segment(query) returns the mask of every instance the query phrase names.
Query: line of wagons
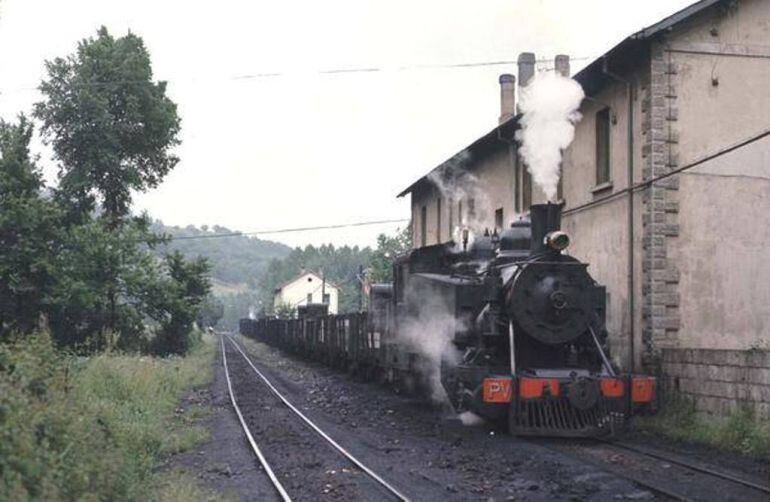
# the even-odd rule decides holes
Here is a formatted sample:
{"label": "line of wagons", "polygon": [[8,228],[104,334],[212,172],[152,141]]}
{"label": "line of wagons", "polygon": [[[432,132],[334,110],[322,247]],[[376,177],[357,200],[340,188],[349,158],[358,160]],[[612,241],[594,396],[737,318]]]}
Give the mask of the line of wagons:
{"label": "line of wagons", "polygon": [[241,319],[239,328],[242,335],[264,342],[288,352],[350,373],[366,380],[375,380],[381,383],[389,383],[404,391],[412,393],[427,389],[428,361],[419,353],[396,341],[389,326],[393,289],[391,284],[373,284],[369,296],[369,311],[334,315],[327,314],[327,304],[312,304],[300,306],[296,318],[286,319],[272,317],[250,318]]}

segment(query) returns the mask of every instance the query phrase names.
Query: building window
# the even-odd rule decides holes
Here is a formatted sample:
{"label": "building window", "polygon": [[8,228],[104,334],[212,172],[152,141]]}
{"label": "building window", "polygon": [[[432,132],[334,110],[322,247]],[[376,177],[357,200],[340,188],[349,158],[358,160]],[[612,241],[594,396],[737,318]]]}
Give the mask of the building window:
{"label": "building window", "polygon": [[330,302],[330,294],[326,293],[324,295],[323,293],[323,298],[322,303],[328,305]]}
{"label": "building window", "polygon": [[464,224],[463,217],[463,204],[461,199],[459,202],[458,200],[458,225],[462,226]]}
{"label": "building window", "polygon": [[441,201],[441,197],[438,197],[436,207],[437,212],[436,229],[437,235],[436,240],[437,238],[437,243],[441,243],[441,224],[442,216],[441,211],[442,207]]}
{"label": "building window", "polygon": [[475,216],[475,199],[471,198],[467,200],[468,212],[468,218],[472,220]]}
{"label": "building window", "polygon": [[454,210],[452,198],[448,198],[448,237],[451,240],[453,237],[453,229],[454,221],[453,214]]}
{"label": "building window", "polygon": [[498,208],[495,212],[495,226],[498,230],[502,230],[503,228],[503,221],[504,219],[503,208]]}
{"label": "building window", "polygon": [[596,184],[600,185],[610,181],[610,108],[604,108],[596,113]]}
{"label": "building window", "polygon": [[422,205],[421,209],[420,224],[420,242],[422,247],[426,246],[427,242],[427,207]]}
{"label": "building window", "polygon": [[307,299],[306,303],[309,304],[313,303],[312,302],[312,293],[308,293],[307,295]]}

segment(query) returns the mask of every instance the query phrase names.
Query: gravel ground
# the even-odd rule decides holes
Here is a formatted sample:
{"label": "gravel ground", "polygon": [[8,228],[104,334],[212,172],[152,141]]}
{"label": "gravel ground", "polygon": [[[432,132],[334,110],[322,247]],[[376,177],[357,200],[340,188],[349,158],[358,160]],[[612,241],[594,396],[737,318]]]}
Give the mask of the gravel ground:
{"label": "gravel ground", "polygon": [[237,403],[262,453],[290,496],[295,500],[327,500],[344,501],[367,500],[390,500],[386,493],[317,434],[309,428],[270,391],[231,343],[226,341],[228,364]]}
{"label": "gravel ground", "polygon": [[[415,501],[482,500],[653,500],[657,496],[623,477],[625,472],[642,479],[674,473],[663,462],[644,465],[631,455],[575,441],[531,440],[512,437],[482,424],[466,427],[452,414],[419,398],[395,394],[391,389],[353,380],[341,372],[281,353],[275,348],[236,336],[265,376],[294,404],[341,445]],[[227,354],[237,398],[257,441],[289,493],[298,500],[383,500],[384,493],[291,415],[265,387],[232,347]],[[178,456],[210,487],[241,500],[275,500],[274,492],[250,449],[229,403],[220,356],[214,382],[208,397],[216,411],[204,420],[212,432],[212,440],[194,453]],[[714,451],[681,447],[652,436],[624,437],[625,442],[635,443],[714,465]],[[767,466],[736,456],[720,458],[720,466],[754,481],[767,476]],[[718,492],[706,492],[696,500],[718,499]],[[674,483],[682,473],[667,480]]]}
{"label": "gravel ground", "polygon": [[195,404],[203,405],[212,411],[199,422],[210,432],[210,439],[192,451],[175,455],[168,460],[167,469],[180,469],[195,474],[204,485],[231,500],[256,501],[275,501],[279,500],[269,479],[250,449],[240,424],[231,404],[220,354],[214,361],[214,380],[207,390],[193,392],[184,399],[180,406],[185,408]]}
{"label": "gravel ground", "polygon": [[329,368],[289,357],[268,346],[238,337],[259,367],[280,391],[330,435],[370,467],[415,500],[561,500],[654,499],[653,495],[622,478],[585,464],[577,458],[479,426],[464,426],[455,417],[422,400],[395,394],[389,389],[355,381]]}

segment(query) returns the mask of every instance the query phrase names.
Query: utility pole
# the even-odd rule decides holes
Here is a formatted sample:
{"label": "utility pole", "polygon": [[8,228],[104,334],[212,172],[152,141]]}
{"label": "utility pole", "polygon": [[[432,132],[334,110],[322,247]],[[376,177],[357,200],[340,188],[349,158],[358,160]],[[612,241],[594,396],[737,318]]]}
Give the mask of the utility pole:
{"label": "utility pole", "polygon": [[322,284],[322,294],[321,303],[323,304],[327,303],[325,301],[325,275],[323,269],[319,272],[321,272]]}
{"label": "utility pole", "polygon": [[361,312],[363,311],[364,295],[364,286],[363,269],[363,265],[359,265],[358,273],[359,291],[359,306],[358,311]]}

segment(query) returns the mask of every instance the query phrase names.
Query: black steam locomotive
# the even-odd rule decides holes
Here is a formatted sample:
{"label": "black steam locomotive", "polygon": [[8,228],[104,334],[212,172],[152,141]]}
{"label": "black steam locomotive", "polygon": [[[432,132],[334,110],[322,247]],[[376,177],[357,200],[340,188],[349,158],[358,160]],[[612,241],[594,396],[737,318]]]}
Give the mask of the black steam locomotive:
{"label": "black steam locomotive", "polygon": [[652,409],[656,382],[649,376],[620,375],[609,360],[605,322],[605,288],[597,284],[586,271],[588,265],[564,253],[570,238],[560,230],[561,208],[556,204],[532,205],[529,217],[523,217],[502,232],[473,238],[463,231],[462,243],[447,243],[416,249],[395,261],[393,283],[372,287],[369,313],[349,316],[306,316],[291,320],[242,321],[241,331],[296,352],[306,354],[404,387],[428,387],[436,376],[456,411],[471,411],[490,420],[506,421],[513,434],[585,436],[612,434],[635,412]]}

